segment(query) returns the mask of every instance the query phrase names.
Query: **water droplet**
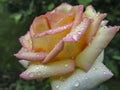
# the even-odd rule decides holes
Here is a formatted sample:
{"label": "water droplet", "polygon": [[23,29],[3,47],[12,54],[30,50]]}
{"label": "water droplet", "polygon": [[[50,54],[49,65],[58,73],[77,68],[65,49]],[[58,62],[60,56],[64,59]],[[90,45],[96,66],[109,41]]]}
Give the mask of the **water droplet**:
{"label": "water droplet", "polygon": [[63,29],[64,29],[68,28],[64,26]]}
{"label": "water droplet", "polygon": [[44,68],[44,65],[42,65],[41,68]]}
{"label": "water droplet", "polygon": [[40,67],[44,69],[44,70],[48,68],[47,67],[43,65]]}
{"label": "water droplet", "polygon": [[59,85],[56,85],[56,89],[60,88],[59,87]]}
{"label": "water droplet", "polygon": [[65,67],[68,67],[68,64],[65,64]]}
{"label": "water droplet", "polygon": [[77,35],[73,35],[73,38],[76,42],[78,40]]}
{"label": "water droplet", "polygon": [[88,77],[83,78],[86,80],[88,80]]}
{"label": "water droplet", "polygon": [[107,74],[107,72],[105,71],[102,72],[105,74]]}
{"label": "water droplet", "polygon": [[36,70],[39,70],[39,67],[36,67]]}
{"label": "water droplet", "polygon": [[38,57],[39,57],[39,54],[35,55]]}
{"label": "water droplet", "polygon": [[93,70],[97,70],[94,66]]}
{"label": "water droplet", "polygon": [[82,34],[79,30],[78,34],[81,35]]}
{"label": "water droplet", "polygon": [[78,87],[80,84],[77,80],[75,83],[75,87]]}

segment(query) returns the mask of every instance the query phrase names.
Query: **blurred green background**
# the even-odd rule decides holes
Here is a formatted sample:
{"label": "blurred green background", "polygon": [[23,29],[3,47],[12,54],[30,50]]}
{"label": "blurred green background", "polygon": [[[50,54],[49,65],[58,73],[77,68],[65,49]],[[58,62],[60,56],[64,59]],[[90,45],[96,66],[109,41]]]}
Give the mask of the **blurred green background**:
{"label": "blurred green background", "polygon": [[[29,27],[32,22],[32,21],[34,18],[35,17],[53,9],[57,6],[63,2],[67,2],[73,5],[82,4],[86,6],[90,4],[92,4],[95,8],[97,11],[104,12],[108,13],[107,19],[109,20],[109,24],[107,25],[120,25],[120,0],[0,0],[0,90],[51,90],[51,88],[49,83],[49,79],[46,79],[42,81],[26,81],[22,79],[19,78],[19,74],[25,69],[18,63],[18,59],[17,59],[12,55],[15,53],[21,48],[21,46],[18,40],[18,39],[20,36],[25,34],[29,29]],[[106,82],[99,86],[97,90],[120,90],[120,69],[119,71],[120,65],[120,31],[108,46],[105,50],[105,58],[104,62],[109,69],[114,73],[114,77]]]}

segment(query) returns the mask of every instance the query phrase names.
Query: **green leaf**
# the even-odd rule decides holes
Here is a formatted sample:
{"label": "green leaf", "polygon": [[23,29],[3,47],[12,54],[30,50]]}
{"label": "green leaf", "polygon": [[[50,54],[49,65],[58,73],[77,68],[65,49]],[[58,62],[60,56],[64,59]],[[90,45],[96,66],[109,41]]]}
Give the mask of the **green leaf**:
{"label": "green leaf", "polygon": [[52,10],[55,6],[54,3],[52,3],[48,5],[48,10]]}
{"label": "green leaf", "polygon": [[92,2],[92,0],[77,0],[79,4],[84,4],[82,5],[86,6]]}
{"label": "green leaf", "polygon": [[16,14],[12,14],[10,17],[14,19],[16,23],[18,23],[22,17],[22,13],[14,13]]}
{"label": "green leaf", "polygon": [[35,9],[35,7],[33,1],[31,1],[29,7],[27,11],[27,15],[31,15],[32,13]]}
{"label": "green leaf", "polygon": [[120,56],[114,55],[112,58],[116,60],[120,60]]}
{"label": "green leaf", "polygon": [[16,84],[16,90],[20,90],[21,88],[20,82],[17,81]]}

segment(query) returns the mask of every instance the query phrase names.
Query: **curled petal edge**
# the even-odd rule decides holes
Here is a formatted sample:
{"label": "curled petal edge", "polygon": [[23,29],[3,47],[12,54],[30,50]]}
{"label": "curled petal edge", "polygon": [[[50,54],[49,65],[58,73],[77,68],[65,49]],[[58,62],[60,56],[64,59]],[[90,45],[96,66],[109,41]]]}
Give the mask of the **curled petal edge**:
{"label": "curled petal edge", "polygon": [[17,58],[29,61],[40,61],[44,59],[46,57],[48,53],[42,52],[36,53],[38,52],[27,51],[26,49],[22,48],[18,53],[14,54]]}
{"label": "curled petal edge", "polygon": [[77,56],[76,61],[77,66],[85,70],[86,71],[88,71],[91,67],[94,62],[98,56],[109,43],[118,31],[120,27],[120,26],[109,27],[109,28],[105,26],[101,27],[98,31],[96,35],[93,39],[91,43]]}
{"label": "curled petal edge", "polygon": [[61,52],[64,48],[64,43],[67,42],[77,42],[79,39],[80,41],[80,39],[85,33],[87,29],[91,23],[92,22],[91,19],[85,18],[87,19],[82,20],[84,21],[80,23],[82,24],[80,24],[70,33],[59,42],[55,47],[46,57],[43,61],[42,63],[44,64],[47,63]]}

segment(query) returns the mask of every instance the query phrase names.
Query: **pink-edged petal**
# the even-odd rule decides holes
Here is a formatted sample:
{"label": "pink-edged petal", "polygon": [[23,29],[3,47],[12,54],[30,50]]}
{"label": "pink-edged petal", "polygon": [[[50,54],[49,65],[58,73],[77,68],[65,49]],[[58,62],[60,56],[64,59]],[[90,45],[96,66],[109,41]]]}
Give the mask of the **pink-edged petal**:
{"label": "pink-edged petal", "polygon": [[30,33],[31,39],[35,34],[33,30],[33,26],[31,24],[30,29]]}
{"label": "pink-edged petal", "polygon": [[73,72],[75,68],[75,64],[73,60],[72,60],[66,59],[68,60],[63,60],[50,63],[45,65],[39,64],[31,64],[28,68],[27,70],[20,74],[20,77],[24,79],[29,80],[41,78],[46,78],[54,76],[59,76],[71,73]]}
{"label": "pink-edged petal", "polygon": [[43,33],[32,36],[32,48],[33,50],[38,52],[42,50],[43,51],[50,52],[58,42],[70,32],[72,25],[72,23],[69,24],[61,27],[60,27],[56,29],[53,29]]}
{"label": "pink-edged petal", "polygon": [[31,50],[32,48],[32,43],[30,35],[30,32],[27,32],[27,34],[23,36],[20,37],[19,40],[23,47],[27,49],[27,50]]}
{"label": "pink-edged petal", "polygon": [[30,61],[40,61],[44,59],[47,55],[47,53],[43,52],[38,52],[40,53],[36,52],[28,51],[22,48],[17,54],[14,54],[17,58],[22,59],[24,59]]}
{"label": "pink-edged petal", "polygon": [[73,23],[71,23],[64,26],[60,27],[59,27],[55,29],[52,29],[42,33],[35,35],[34,36],[35,38],[39,38],[47,35],[50,35],[58,33],[63,32],[63,31],[68,29],[71,28]]}
{"label": "pink-edged petal", "polygon": [[101,27],[98,31],[96,35],[93,39],[93,40],[81,53],[77,56],[76,61],[77,66],[87,71],[90,69],[96,59],[99,55],[109,43],[115,35],[119,29],[120,28],[119,26],[109,27],[109,28],[105,26]]}
{"label": "pink-edged petal", "polygon": [[56,10],[53,12],[49,12],[44,15],[47,17],[50,28],[53,29],[63,26],[64,26],[70,23],[74,20],[74,13],[73,12],[63,13]]}
{"label": "pink-edged petal", "polygon": [[80,40],[80,39],[85,33],[87,29],[91,23],[91,19],[87,19],[87,18],[83,20],[84,21],[80,23],[82,24],[80,24],[73,30],[71,31],[73,32],[71,32],[57,44],[55,48],[50,52],[44,60],[43,63],[46,63],[52,59],[56,56],[65,48],[64,45],[65,42],[76,42]]}
{"label": "pink-edged petal", "polygon": [[48,61],[52,59],[57,55],[59,54],[59,52],[63,50],[64,46],[64,42],[62,41],[60,41],[56,46],[46,57],[43,61],[42,63],[44,64],[48,62]]}
{"label": "pink-edged petal", "polygon": [[66,42],[75,42],[79,40],[80,40],[80,39],[85,33],[92,21],[91,19],[86,18],[77,26],[75,26],[77,27],[73,29],[72,32],[69,33],[63,40]]}
{"label": "pink-edged petal", "polygon": [[102,26],[103,26],[107,25],[108,21],[109,20],[102,20],[101,25]]}
{"label": "pink-edged petal", "polygon": [[49,30],[50,28],[47,18],[45,15],[41,15],[43,16],[39,16],[35,18],[31,26],[30,27],[30,33],[31,37],[32,37],[37,34],[42,33]]}
{"label": "pink-edged petal", "polygon": [[73,31],[75,27],[80,24],[81,20],[82,22],[83,12],[84,6],[82,5],[78,5],[80,6],[75,6],[73,9],[73,10],[75,13],[75,18],[72,29]]}
{"label": "pink-edged petal", "polygon": [[49,24],[50,28],[52,29],[56,28],[55,25],[58,21],[59,22],[62,18],[66,16],[66,14],[58,12],[57,13],[54,9],[54,12],[48,12],[44,15],[47,17]]}
{"label": "pink-edged petal", "polygon": [[66,13],[70,12],[73,7],[74,6],[69,5],[71,4],[66,3],[62,3],[62,4],[58,6],[55,10],[57,12]]}
{"label": "pink-edged petal", "polygon": [[107,15],[108,14],[102,14],[98,15],[95,19],[94,17],[94,21],[91,25],[90,29],[89,33],[90,32],[87,37],[87,43],[89,44],[92,40],[96,33],[99,28],[102,21]]}
{"label": "pink-edged petal", "polygon": [[90,6],[87,6],[85,11],[84,12],[85,16],[92,18],[94,18],[101,13],[98,12],[98,14],[92,5],[88,5]]}
{"label": "pink-edged petal", "polygon": [[27,68],[29,65],[30,61],[24,60],[19,60],[19,62],[23,67]]}
{"label": "pink-edged petal", "polygon": [[88,6],[85,11],[84,13],[86,17],[90,18],[94,20],[89,29],[86,35],[86,41],[87,39],[86,43],[89,44],[92,40],[100,26],[102,21],[107,15],[106,13],[100,14],[98,11],[98,14],[92,6]]}
{"label": "pink-edged petal", "polygon": [[69,24],[74,21],[74,14],[75,13],[71,12],[67,14],[66,14],[56,22],[52,22],[55,24],[52,24],[52,28],[56,28],[67,25],[68,24]]}
{"label": "pink-edged petal", "polygon": [[50,26],[46,16],[44,15],[40,15],[42,16],[35,17],[35,18],[31,26],[32,30],[33,30],[34,34],[38,34],[46,31],[50,29]]}

